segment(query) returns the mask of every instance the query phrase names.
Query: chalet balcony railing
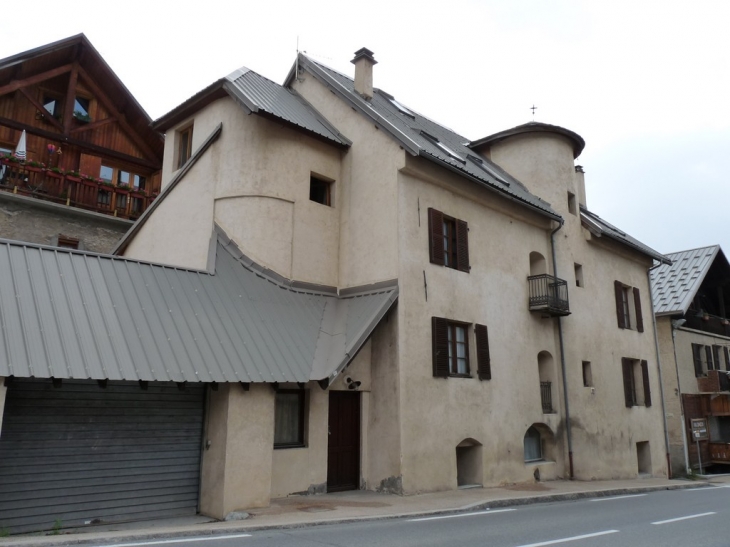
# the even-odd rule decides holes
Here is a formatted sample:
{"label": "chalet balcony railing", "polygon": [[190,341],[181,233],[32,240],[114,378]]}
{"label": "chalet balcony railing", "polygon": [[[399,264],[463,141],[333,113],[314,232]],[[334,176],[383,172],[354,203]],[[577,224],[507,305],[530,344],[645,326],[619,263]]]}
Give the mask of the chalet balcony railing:
{"label": "chalet balcony railing", "polygon": [[730,321],[726,318],[713,315],[690,308],[684,317],[686,321],[685,327],[710,333],[717,334],[723,336],[730,336]]}
{"label": "chalet balcony railing", "polygon": [[547,274],[543,274],[528,277],[529,292],[529,307],[530,311],[540,312],[552,316],[564,316],[570,314],[568,296],[568,290],[566,281]]}
{"label": "chalet balcony railing", "polygon": [[552,393],[551,382],[547,381],[541,381],[540,386],[542,409],[544,414],[550,414],[554,412],[552,404]]}
{"label": "chalet balcony railing", "polygon": [[118,186],[91,178],[83,178],[74,173],[64,173],[63,171],[48,169],[18,162],[3,160],[0,163],[0,191],[28,196],[65,205],[133,220],[137,219],[151,203],[155,196],[149,196],[147,192],[125,186]]}

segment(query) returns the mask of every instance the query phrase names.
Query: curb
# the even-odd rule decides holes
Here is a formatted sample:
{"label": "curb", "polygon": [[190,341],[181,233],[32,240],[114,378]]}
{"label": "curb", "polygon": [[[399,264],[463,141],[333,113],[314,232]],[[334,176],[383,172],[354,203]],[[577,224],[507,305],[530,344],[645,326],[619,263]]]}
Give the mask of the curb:
{"label": "curb", "polygon": [[[357,517],[347,517],[308,522],[257,525],[253,523],[222,529],[203,529],[183,530],[176,532],[158,532],[152,531],[132,533],[111,537],[84,537],[80,534],[67,538],[52,536],[42,536],[31,542],[28,537],[14,541],[9,538],[0,538],[0,547],[52,547],[94,545],[115,545],[121,543],[206,537],[224,536],[276,529],[282,530],[320,526],[391,520],[406,518],[415,518],[464,513],[475,510],[482,510],[556,502],[608,497],[664,491],[711,487],[710,482],[691,482],[686,484],[621,488],[593,491],[583,491],[494,500],[479,502],[453,509],[439,509],[427,511],[405,512],[394,514]],[[109,531],[105,536],[116,533]]]}

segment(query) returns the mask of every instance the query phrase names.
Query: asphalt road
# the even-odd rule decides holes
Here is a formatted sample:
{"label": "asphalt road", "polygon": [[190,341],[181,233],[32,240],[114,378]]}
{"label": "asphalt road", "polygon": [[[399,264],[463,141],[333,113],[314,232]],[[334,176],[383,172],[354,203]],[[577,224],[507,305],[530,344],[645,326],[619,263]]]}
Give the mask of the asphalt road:
{"label": "asphalt road", "polygon": [[143,547],[157,545],[168,547],[277,547],[281,546],[318,547],[325,545],[334,547],[387,546],[419,547],[440,546],[537,547],[552,545],[576,547],[642,546],[681,547],[730,546],[730,487],[709,487],[695,489],[664,491],[635,495],[533,505],[415,519],[398,519],[346,524],[313,526],[299,529],[257,531],[229,536],[159,540],[135,543],[113,544],[119,547]]}

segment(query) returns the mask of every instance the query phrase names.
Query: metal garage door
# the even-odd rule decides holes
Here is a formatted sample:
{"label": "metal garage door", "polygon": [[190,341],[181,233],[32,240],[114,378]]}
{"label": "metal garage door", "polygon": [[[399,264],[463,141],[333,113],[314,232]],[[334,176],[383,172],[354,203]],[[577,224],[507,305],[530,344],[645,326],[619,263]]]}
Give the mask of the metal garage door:
{"label": "metal garage door", "polygon": [[145,391],[135,382],[111,382],[103,389],[97,382],[64,380],[60,388],[54,388],[50,380],[16,380],[9,385],[0,439],[0,529],[5,528],[13,533],[63,527],[190,514],[197,512],[204,399],[204,386],[197,385],[180,390],[176,384],[150,382]]}

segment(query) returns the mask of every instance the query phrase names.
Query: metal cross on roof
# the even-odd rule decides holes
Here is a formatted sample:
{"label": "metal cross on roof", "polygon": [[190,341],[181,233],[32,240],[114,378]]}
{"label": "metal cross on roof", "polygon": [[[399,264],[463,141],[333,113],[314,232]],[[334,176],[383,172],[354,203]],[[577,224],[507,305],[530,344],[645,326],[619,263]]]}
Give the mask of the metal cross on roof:
{"label": "metal cross on roof", "polygon": [[533,105],[530,109],[532,110],[533,118],[533,122],[534,120],[535,114],[535,110],[538,108],[533,104]]}

